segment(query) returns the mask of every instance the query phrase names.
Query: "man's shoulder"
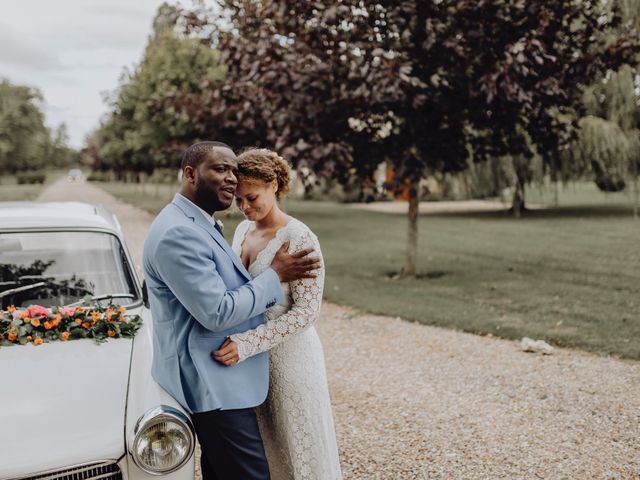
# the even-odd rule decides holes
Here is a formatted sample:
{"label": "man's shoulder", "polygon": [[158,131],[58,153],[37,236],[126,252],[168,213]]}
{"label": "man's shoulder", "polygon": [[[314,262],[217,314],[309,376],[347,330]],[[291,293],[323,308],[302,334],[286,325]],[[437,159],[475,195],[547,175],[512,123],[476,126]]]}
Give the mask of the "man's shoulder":
{"label": "man's shoulder", "polygon": [[182,238],[199,238],[203,237],[201,229],[194,223],[193,219],[186,216],[179,207],[173,204],[168,204],[155,218],[150,227],[147,236],[147,240],[151,240],[158,244],[163,240],[177,237]]}

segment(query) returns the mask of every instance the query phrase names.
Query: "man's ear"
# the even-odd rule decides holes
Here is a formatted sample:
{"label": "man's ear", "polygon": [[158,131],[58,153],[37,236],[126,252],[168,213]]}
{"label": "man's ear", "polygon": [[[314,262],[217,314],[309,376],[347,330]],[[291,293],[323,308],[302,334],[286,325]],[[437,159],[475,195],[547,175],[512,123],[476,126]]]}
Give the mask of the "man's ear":
{"label": "man's ear", "polygon": [[191,166],[185,166],[183,170],[183,178],[187,180],[187,182],[191,183],[195,183],[195,169]]}

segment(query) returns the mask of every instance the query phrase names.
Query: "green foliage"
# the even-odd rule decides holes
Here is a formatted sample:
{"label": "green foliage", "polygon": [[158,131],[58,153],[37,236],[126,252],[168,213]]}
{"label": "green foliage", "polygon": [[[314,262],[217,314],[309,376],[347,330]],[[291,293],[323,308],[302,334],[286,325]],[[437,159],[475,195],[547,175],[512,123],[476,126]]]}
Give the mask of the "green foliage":
{"label": "green foliage", "polygon": [[30,87],[14,85],[5,79],[0,82],[0,174],[14,174],[21,171],[39,169],[52,166],[57,167],[67,165],[74,161],[74,152],[67,146],[68,138],[65,124],[60,125],[53,133],[45,126],[42,108],[43,97],[38,90]]}
{"label": "green foliage", "polygon": [[44,184],[46,178],[46,174],[42,173],[30,172],[22,173],[16,174],[16,180],[19,185],[28,184]]}
{"label": "green foliage", "polygon": [[92,338],[97,343],[104,343],[110,338],[133,338],[142,325],[142,318],[138,315],[127,316],[125,307],[111,304],[107,307],[96,305],[92,307],[60,307],[46,308],[38,305],[17,309],[11,306],[4,310],[0,310],[0,346],[9,346],[17,344],[24,345],[32,342],[35,346],[52,341],[64,341],[83,338]]}
{"label": "green foliage", "polygon": [[108,117],[88,140],[85,152],[85,162],[99,170],[130,171],[152,173],[155,168],[178,167],[181,151],[197,138],[207,136],[194,110],[201,107],[193,103],[193,97],[202,90],[221,83],[224,78],[224,69],[219,65],[217,52],[199,38],[177,32],[175,25],[177,14],[176,8],[165,4],[160,8],[154,24],[154,31],[150,39],[141,63],[132,72],[125,75],[111,101],[112,111]]}
{"label": "green foliage", "polygon": [[596,184],[604,191],[619,191],[625,187],[625,177],[629,173],[627,170],[632,161],[636,160],[640,154],[637,142],[630,141],[630,138],[638,137],[637,131],[632,131],[630,136],[615,122],[592,116],[587,116],[580,121],[581,128],[579,138],[579,161],[590,166],[594,173]]}
{"label": "green foliage", "polygon": [[3,80],[0,84],[0,171],[12,174],[20,170],[39,168],[44,165],[48,133],[44,123],[44,116],[41,109],[42,97],[41,92],[29,87],[12,85],[8,80]]}

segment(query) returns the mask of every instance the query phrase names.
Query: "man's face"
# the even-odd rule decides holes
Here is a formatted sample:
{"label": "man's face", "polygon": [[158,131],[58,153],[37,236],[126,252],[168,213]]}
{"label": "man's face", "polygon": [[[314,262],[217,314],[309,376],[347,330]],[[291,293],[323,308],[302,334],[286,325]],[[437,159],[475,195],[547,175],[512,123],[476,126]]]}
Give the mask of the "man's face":
{"label": "man's face", "polygon": [[237,162],[235,154],[229,149],[221,147],[217,147],[207,154],[203,161],[193,171],[193,180],[195,203],[201,208],[209,213],[227,209],[233,201],[235,192],[237,185]]}

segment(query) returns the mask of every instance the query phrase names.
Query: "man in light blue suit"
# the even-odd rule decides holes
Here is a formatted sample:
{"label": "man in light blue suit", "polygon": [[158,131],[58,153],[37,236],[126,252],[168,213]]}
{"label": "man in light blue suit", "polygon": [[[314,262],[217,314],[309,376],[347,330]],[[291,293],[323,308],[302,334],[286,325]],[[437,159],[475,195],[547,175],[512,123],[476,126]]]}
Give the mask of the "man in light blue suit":
{"label": "man in light blue suit", "polygon": [[276,256],[271,269],[252,279],[239,259],[230,248],[213,216],[214,212],[228,208],[233,201],[236,185],[237,164],[235,155],[229,147],[218,142],[202,142],[187,148],[182,159],[183,180],[180,191],[160,213],[150,227],[144,247],[143,262],[154,326],[154,353],[152,375],[191,415],[202,450],[203,480],[269,479],[268,467],[253,408],[265,400],[268,387],[268,357],[266,353],[254,356],[230,368],[214,361],[210,352],[219,348],[229,335],[256,327],[264,321],[263,312],[284,299],[280,283],[313,276],[313,270],[319,266],[318,260],[309,256],[310,250],[291,255],[286,254],[286,245]]}

